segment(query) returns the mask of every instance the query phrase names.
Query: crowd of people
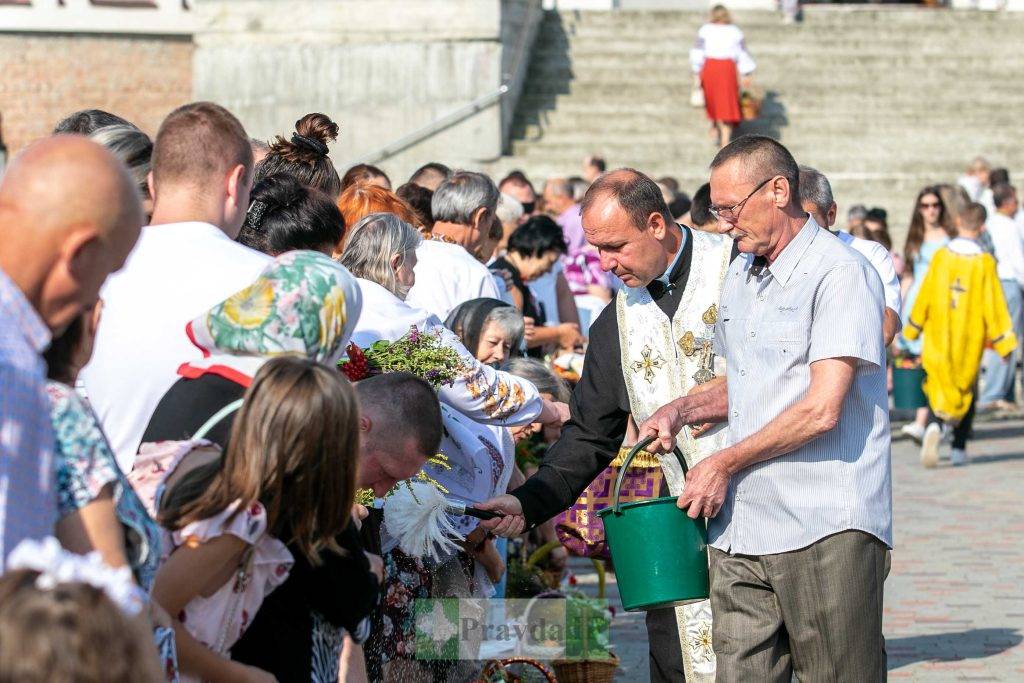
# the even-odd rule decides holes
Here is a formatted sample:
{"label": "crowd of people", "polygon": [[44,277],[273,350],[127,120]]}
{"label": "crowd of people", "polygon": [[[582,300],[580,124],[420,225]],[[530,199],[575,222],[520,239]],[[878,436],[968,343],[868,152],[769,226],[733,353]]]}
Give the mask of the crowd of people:
{"label": "crowd of people", "polygon": [[[192,681],[470,680],[480,671],[475,661],[428,662],[415,658],[415,601],[422,598],[503,596],[510,555],[505,536],[518,536],[529,522],[538,544],[559,538],[549,518],[568,507],[623,443],[635,441],[666,400],[638,392],[626,369],[656,388],[668,353],[710,398],[720,385],[711,340],[691,334],[659,352],[659,310],[713,336],[722,282],[749,236],[720,234],[758,191],[792,175],[774,175],[729,207],[713,203],[710,183],[687,195],[671,176],[654,180],[630,169],[609,172],[600,156],[586,157],[580,175],[545,179],[541,192],[522,171],[498,179],[429,162],[396,189],[385,171],[363,163],[340,174],[329,154],[339,126],[323,113],[310,113],[270,143],[251,139],[230,111],[199,101],[171,111],[152,140],[129,121],[98,109],[73,113],[12,160],[0,187],[0,553],[6,574],[0,579],[0,680]],[[903,253],[893,251],[883,210],[851,207],[846,230],[834,232],[878,273],[882,337],[855,351],[875,363],[875,342],[924,359],[929,405],[905,431],[922,441],[922,462],[934,466],[944,429],[953,438],[953,463],[963,463],[973,413],[1013,402],[1016,338],[1022,338],[1023,218],[1007,174],[978,160],[960,184],[928,187],[919,194]],[[390,495],[416,476],[429,481],[449,498],[506,512],[501,522],[453,515],[457,540],[439,555],[412,553],[383,521]],[[838,210],[824,174],[803,165],[790,222],[834,229]],[[455,365],[367,373],[366,353],[427,337]],[[517,445],[556,443],[555,459],[539,467],[517,458]],[[767,154],[773,143],[740,139],[737,154]],[[702,455],[724,446],[725,429],[709,429]],[[645,237],[621,238],[622,226],[651,221]],[[683,475],[666,471],[668,491],[680,494]],[[881,515],[874,543],[891,544]],[[565,567],[561,547],[548,560],[557,572]],[[726,153],[715,170],[740,162]],[[679,619],[704,619],[691,609]]]}
{"label": "crowd of people", "polygon": [[[461,501],[482,501],[504,491],[515,472],[514,441],[560,425],[567,417],[566,392],[548,365],[535,361],[504,364],[528,349],[537,356],[583,344],[577,321],[561,323],[555,303],[548,317],[525,284],[550,271],[567,247],[555,222],[522,208],[503,226],[497,186],[485,175],[429,164],[395,192],[381,170],[363,165],[339,175],[328,153],[338,125],[322,114],[310,114],[269,144],[250,139],[235,117],[218,105],[200,102],[181,107],[166,117],[154,141],[128,121],[99,110],[77,112],[58,124],[53,136],[27,146],[7,168],[0,190],[0,229],[8,239],[2,260],[2,555],[8,572],[0,614],[22,638],[4,636],[4,647],[43,634],[30,659],[10,648],[0,656],[3,680],[62,680],[114,646],[132,655],[94,680],[323,680],[398,677],[410,662],[412,599],[397,605],[391,594],[466,597],[494,590],[506,567],[491,538],[465,518],[459,548],[428,571],[419,557],[405,555],[364,505],[423,471]],[[446,382],[408,372],[376,372],[353,383],[336,365],[363,349],[413,336],[428,335],[457,359]],[[424,577],[421,591],[406,579],[417,567]],[[500,241],[506,261],[489,270]],[[372,655],[361,648],[373,635],[378,639]],[[32,604],[46,619],[24,619]],[[564,278],[565,293],[558,303],[574,303]]]}
{"label": "crowd of people", "polygon": [[983,157],[972,161],[964,175],[954,181],[923,187],[916,197],[902,251],[893,247],[886,210],[855,205],[848,210],[845,230],[855,238],[877,243],[892,259],[882,281],[891,283],[893,310],[902,314],[901,332],[892,347],[892,356],[922,365],[928,376],[925,387],[929,405],[919,408],[913,421],[901,428],[903,434],[921,444],[921,461],[927,468],[937,465],[941,443],[951,441],[951,462],[959,466],[967,462],[966,444],[976,413],[1017,410],[1019,350],[1012,342],[1024,338],[1024,307],[1021,302],[1024,278],[1024,217],[1006,168],[993,168]]}

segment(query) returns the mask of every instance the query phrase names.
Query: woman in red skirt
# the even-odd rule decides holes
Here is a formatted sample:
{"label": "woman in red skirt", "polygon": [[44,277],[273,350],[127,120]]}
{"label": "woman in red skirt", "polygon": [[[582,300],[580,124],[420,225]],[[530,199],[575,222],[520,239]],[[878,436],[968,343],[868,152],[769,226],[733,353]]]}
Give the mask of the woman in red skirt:
{"label": "woman in red skirt", "polygon": [[730,143],[733,130],[741,119],[738,73],[745,77],[754,71],[756,65],[746,49],[742,31],[732,23],[728,10],[723,5],[716,5],[711,9],[710,21],[699,29],[696,44],[691,53],[691,65],[695,74],[699,75],[704,95],[706,112],[711,124],[710,134],[720,147]]}

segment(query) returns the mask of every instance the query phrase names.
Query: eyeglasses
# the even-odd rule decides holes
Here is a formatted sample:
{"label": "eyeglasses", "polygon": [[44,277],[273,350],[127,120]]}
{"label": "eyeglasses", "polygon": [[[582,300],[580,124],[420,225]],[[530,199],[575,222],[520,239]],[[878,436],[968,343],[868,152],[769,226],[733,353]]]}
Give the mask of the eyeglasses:
{"label": "eyeglasses", "polygon": [[759,184],[742,200],[734,205],[725,207],[713,205],[709,207],[709,212],[717,219],[729,222],[733,222],[737,220],[742,209],[746,202],[769,182],[777,176],[773,176],[766,179]]}

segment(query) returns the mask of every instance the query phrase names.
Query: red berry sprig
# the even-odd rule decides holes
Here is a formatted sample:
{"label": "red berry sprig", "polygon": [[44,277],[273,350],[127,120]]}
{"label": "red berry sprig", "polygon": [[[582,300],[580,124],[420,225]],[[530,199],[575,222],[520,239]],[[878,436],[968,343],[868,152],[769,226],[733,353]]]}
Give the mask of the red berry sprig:
{"label": "red berry sprig", "polygon": [[366,378],[370,376],[370,369],[368,360],[360,347],[354,343],[350,343],[347,349],[348,360],[339,363],[339,368],[346,376],[350,381],[355,382]]}

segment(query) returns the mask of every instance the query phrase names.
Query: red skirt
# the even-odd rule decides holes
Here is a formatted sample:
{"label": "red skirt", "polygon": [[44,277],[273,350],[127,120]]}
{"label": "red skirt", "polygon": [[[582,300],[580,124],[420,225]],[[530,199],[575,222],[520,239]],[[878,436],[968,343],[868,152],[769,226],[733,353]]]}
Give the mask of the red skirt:
{"label": "red skirt", "polygon": [[732,60],[706,59],[701,74],[701,81],[705,99],[705,105],[708,118],[713,121],[720,121],[735,125],[739,123],[741,119],[737,70],[736,63]]}

